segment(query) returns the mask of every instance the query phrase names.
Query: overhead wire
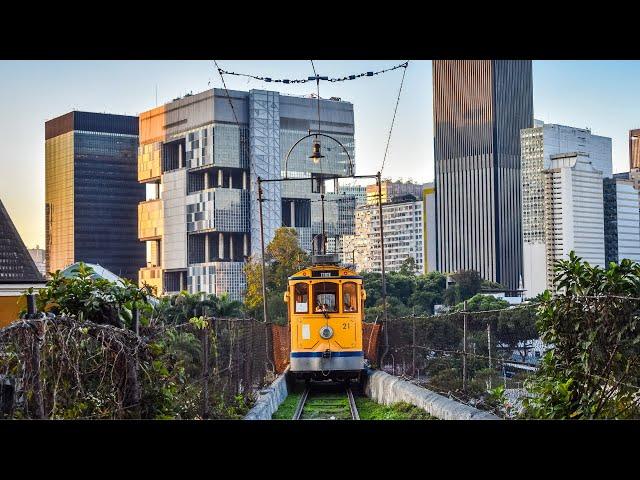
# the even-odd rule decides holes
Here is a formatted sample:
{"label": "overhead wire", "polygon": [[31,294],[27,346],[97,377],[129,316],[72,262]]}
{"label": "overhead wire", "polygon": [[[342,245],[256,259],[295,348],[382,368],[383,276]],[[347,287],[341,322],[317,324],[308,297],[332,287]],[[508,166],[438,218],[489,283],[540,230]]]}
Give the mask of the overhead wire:
{"label": "overhead wire", "polygon": [[392,133],[397,113],[397,111],[402,91],[405,76],[409,62],[407,61],[404,68],[399,90],[394,110],[394,112],[390,128],[388,133],[387,142],[383,159],[380,170],[381,174],[384,168],[387,157],[389,147]]}

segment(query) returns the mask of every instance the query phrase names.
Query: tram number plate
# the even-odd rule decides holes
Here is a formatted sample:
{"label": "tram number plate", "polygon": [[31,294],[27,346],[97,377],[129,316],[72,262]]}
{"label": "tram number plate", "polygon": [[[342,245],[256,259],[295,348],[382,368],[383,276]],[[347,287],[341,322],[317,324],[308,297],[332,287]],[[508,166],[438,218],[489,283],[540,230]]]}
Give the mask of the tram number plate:
{"label": "tram number plate", "polygon": [[311,338],[310,329],[310,325],[308,324],[303,324],[302,327],[302,339],[304,340],[308,340]]}
{"label": "tram number plate", "polygon": [[342,329],[347,330],[349,329],[349,324],[347,323],[343,323],[342,325]]}

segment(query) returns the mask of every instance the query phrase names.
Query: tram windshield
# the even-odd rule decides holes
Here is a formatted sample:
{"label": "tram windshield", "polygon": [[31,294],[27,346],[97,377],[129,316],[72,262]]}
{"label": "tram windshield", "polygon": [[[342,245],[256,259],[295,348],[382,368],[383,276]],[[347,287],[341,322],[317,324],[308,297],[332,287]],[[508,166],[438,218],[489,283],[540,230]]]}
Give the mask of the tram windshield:
{"label": "tram windshield", "polygon": [[295,313],[308,313],[308,284],[304,283],[297,283],[294,288],[295,306]]}
{"label": "tram windshield", "polygon": [[314,313],[337,312],[337,298],[338,284],[329,282],[319,282],[313,286],[314,306]]}
{"label": "tram windshield", "polygon": [[357,294],[357,285],[353,282],[347,282],[342,285],[343,307],[343,312],[348,313],[355,313],[358,311]]}

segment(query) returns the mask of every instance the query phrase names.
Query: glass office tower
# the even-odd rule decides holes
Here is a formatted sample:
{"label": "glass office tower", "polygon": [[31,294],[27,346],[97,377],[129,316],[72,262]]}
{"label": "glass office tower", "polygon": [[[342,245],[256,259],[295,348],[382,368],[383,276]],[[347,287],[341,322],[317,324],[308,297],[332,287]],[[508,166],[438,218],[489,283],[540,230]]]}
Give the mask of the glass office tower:
{"label": "glass office tower", "polygon": [[520,177],[520,129],[533,127],[532,61],[482,60],[439,60],[433,62],[434,140],[437,233],[437,262],[439,271],[450,272],[466,269],[476,269],[485,279],[498,282],[511,289],[518,289],[522,279],[522,245]]}
{"label": "glass office tower", "polygon": [[139,268],[144,265],[145,255],[144,246],[137,241],[137,205],[145,196],[145,187],[137,182],[138,117],[74,111],[45,123],[45,142],[46,260],[47,271],[52,272],[79,261],[98,264],[120,276],[136,281]]}

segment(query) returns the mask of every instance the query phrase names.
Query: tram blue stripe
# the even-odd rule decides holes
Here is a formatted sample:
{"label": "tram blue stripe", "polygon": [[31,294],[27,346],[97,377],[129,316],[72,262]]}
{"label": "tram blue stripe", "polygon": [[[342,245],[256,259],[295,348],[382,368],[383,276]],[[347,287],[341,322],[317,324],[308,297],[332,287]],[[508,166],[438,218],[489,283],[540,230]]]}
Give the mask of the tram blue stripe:
{"label": "tram blue stripe", "polygon": [[[322,357],[324,352],[291,352],[291,358],[317,358]],[[331,357],[356,357],[363,356],[363,351],[338,351],[336,352],[331,352]]]}

